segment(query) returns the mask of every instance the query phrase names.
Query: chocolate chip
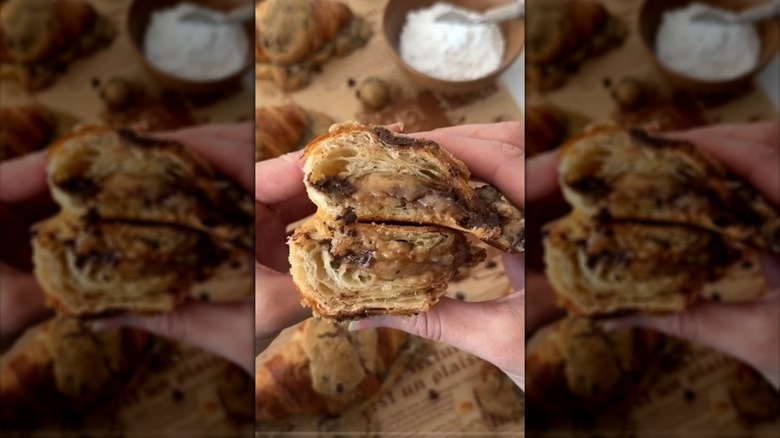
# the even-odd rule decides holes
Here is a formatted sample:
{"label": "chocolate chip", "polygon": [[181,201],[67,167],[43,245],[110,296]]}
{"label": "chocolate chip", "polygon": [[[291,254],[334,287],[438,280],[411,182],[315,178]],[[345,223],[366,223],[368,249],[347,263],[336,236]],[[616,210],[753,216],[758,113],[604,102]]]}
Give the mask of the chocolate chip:
{"label": "chocolate chip", "polygon": [[696,397],[696,396],[695,392],[689,389],[686,389],[683,395],[685,400],[689,402],[694,400]]}
{"label": "chocolate chip", "polygon": [[201,292],[199,295],[199,299],[203,301],[210,301],[210,297],[209,293],[205,292]]}
{"label": "chocolate chip", "polygon": [[713,292],[710,297],[713,301],[721,301],[721,295],[717,292]]}
{"label": "chocolate chip", "polygon": [[433,389],[430,389],[428,395],[429,399],[432,400],[437,400],[439,397],[439,392]]}
{"label": "chocolate chip", "polygon": [[612,83],[610,78],[605,77],[602,81],[602,85],[606,88],[612,87],[611,86]]}
{"label": "chocolate chip", "polygon": [[344,387],[342,383],[338,383],[336,386],[336,392],[340,394],[343,394],[344,392]]}
{"label": "chocolate chip", "polygon": [[97,88],[100,87],[101,82],[99,78],[92,78],[91,81],[91,85],[93,88]]}
{"label": "chocolate chip", "polygon": [[181,390],[177,389],[176,389],[172,392],[172,396],[173,400],[178,402],[184,399],[184,394]]}
{"label": "chocolate chip", "polygon": [[457,299],[462,301],[465,300],[465,294],[463,292],[459,291],[457,292],[456,292],[455,296]]}
{"label": "chocolate chip", "polygon": [[347,82],[347,83],[350,88],[355,86],[356,85],[356,81],[352,78],[349,78]]}
{"label": "chocolate chip", "polygon": [[491,269],[496,268],[498,263],[492,260],[486,264],[486,268]]}
{"label": "chocolate chip", "polygon": [[749,269],[753,267],[753,262],[749,260],[745,260],[741,265],[743,269]]}

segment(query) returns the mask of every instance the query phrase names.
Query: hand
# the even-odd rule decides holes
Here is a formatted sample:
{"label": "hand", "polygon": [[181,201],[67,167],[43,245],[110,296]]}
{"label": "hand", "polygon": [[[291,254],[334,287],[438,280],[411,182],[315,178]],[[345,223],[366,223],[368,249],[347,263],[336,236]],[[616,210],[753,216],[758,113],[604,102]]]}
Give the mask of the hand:
{"label": "hand", "polygon": [[[189,302],[170,313],[140,317],[127,316],[98,321],[92,325],[94,329],[99,330],[120,327],[135,327],[200,347],[218,354],[236,363],[249,372],[254,373],[254,361],[252,327],[254,323],[252,298],[241,302],[221,304],[198,302]],[[254,188],[254,169],[252,165],[254,158],[254,126],[250,123],[232,125],[214,125],[191,128],[155,135],[176,140],[212,164],[217,171],[232,178],[250,193]]]}
{"label": "hand", "polygon": [[[501,369],[520,387],[524,389],[524,330],[525,296],[523,288],[523,256],[505,256],[504,264],[515,292],[503,298],[487,302],[471,303],[445,298],[428,311],[408,318],[385,316],[356,321],[350,324],[350,330],[378,327],[387,327],[400,329],[415,335],[449,344],[489,361]],[[487,125],[468,125],[443,129],[411,135],[435,141],[465,163],[475,176],[495,186],[516,206],[522,209],[524,202],[524,149],[522,124],[518,122]]]}
{"label": "hand", "polygon": [[0,312],[0,338],[12,338],[28,327],[51,315],[52,311],[44,306],[44,296],[40,287],[32,274],[32,249],[30,241],[30,229],[33,224],[55,213],[57,208],[49,196],[46,180],[46,153],[42,151],[0,163],[0,243]]}
{"label": "hand", "polygon": [[[753,302],[734,304],[724,304],[712,302],[702,303],[683,313],[660,317],[638,316],[610,322],[611,328],[639,326],[655,329],[665,333],[707,345],[732,355],[751,365],[764,375],[776,388],[780,387],[780,257],[763,255],[762,265],[769,289],[767,295]],[[780,208],[780,123],[763,123],[728,125],[698,129],[673,135],[693,142],[705,152],[721,162],[735,175],[753,185],[776,209]]]}
{"label": "hand", "polygon": [[255,195],[257,202],[256,214],[257,230],[255,325],[256,347],[258,352],[265,349],[281,330],[311,316],[311,311],[301,306],[298,292],[289,273],[288,248],[286,243],[287,229],[289,225],[314,213],[316,208],[306,195],[300,160],[302,152],[298,151],[273,159],[257,163],[255,169]]}

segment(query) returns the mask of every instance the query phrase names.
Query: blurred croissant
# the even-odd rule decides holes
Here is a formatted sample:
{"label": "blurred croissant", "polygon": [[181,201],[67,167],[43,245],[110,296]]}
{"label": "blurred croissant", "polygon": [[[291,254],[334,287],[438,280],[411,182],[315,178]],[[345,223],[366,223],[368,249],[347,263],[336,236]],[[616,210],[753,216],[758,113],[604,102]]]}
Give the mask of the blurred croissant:
{"label": "blurred croissant", "polygon": [[255,138],[256,154],[256,161],[267,160],[302,148],[316,137],[327,132],[330,125],[334,123],[331,118],[323,114],[306,110],[295,104],[273,107],[263,107],[256,109],[256,134]]}
{"label": "blurred croissant", "polygon": [[371,29],[365,20],[357,16],[343,3],[332,0],[268,0],[259,4],[256,9],[256,32],[255,51],[257,66],[256,74],[259,79],[274,80],[281,89],[289,91],[303,87],[310,82],[313,71],[334,56],[342,56],[364,45],[371,36]]}
{"label": "blurred croissant", "polygon": [[418,339],[396,330],[384,329],[349,332],[345,326],[326,320],[311,318],[297,327],[290,340],[268,357],[259,356],[256,364],[255,379],[256,401],[256,419],[262,421],[280,419],[297,414],[319,414],[336,415],[349,405],[355,403],[376,401],[391,382],[398,378],[406,366],[421,356],[425,344]]}
{"label": "blurred croissant", "polygon": [[91,328],[75,320],[57,317],[29,330],[0,359],[0,424],[23,427],[25,423],[32,422],[40,426],[42,418],[59,414],[65,417],[85,412],[89,408],[106,402],[117,395],[137,371],[144,358],[154,347],[153,337],[143,332],[129,329],[93,332]]}
{"label": "blurred croissant", "polygon": [[9,0],[0,7],[0,63],[28,67],[20,69],[3,69],[3,76],[10,77],[18,80],[29,89],[38,89],[50,82],[50,77],[42,78],[47,74],[70,61],[80,55],[87,53],[107,44],[113,37],[115,32],[112,26],[98,14],[91,4],[78,0]]}
{"label": "blurred croissant", "polygon": [[47,147],[56,130],[56,121],[54,115],[45,107],[38,105],[18,106],[0,108],[0,161],[17,157]]}

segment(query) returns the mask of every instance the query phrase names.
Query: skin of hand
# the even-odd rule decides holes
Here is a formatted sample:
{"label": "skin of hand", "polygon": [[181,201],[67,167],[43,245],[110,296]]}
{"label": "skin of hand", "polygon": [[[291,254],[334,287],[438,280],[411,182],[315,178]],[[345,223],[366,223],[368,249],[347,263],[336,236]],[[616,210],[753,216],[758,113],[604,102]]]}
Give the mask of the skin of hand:
{"label": "skin of hand", "polygon": [[[685,312],[664,316],[635,316],[609,321],[606,328],[611,330],[630,327],[646,327],[677,337],[710,346],[729,354],[751,365],[765,376],[776,388],[780,386],[780,257],[763,255],[762,265],[769,291],[765,296],[752,302],[724,304],[712,302],[703,302]],[[733,174],[751,184],[772,205],[780,211],[780,122],[761,122],[750,124],[737,124],[703,128],[665,135],[689,140],[722,164]],[[558,165],[557,154],[553,152],[528,160],[528,178],[535,183],[528,188],[527,196],[529,217],[525,223],[546,223],[550,218],[543,222],[536,222],[529,214],[535,214],[543,203],[559,206],[561,201],[557,169]],[[533,273],[538,264],[527,259],[529,289],[531,293],[528,318],[531,331],[563,314],[555,305],[551,289],[542,275]],[[529,229],[527,246],[538,245],[542,236]],[[538,276],[539,289],[532,286],[534,274]],[[526,251],[530,260],[533,249]]]}
{"label": "skin of hand", "polygon": [[[350,331],[376,327],[388,327],[402,330],[415,335],[452,345],[492,363],[504,371],[520,388],[524,388],[524,335],[525,303],[523,260],[522,256],[504,256],[504,265],[515,292],[500,299],[476,303],[471,303],[445,298],[427,312],[406,318],[385,316],[355,321],[350,324]],[[411,135],[433,140],[466,164],[474,176],[497,187],[513,204],[522,210],[525,198],[523,125],[519,121],[488,125],[467,125]]]}
{"label": "skin of hand", "polygon": [[[253,323],[252,298],[242,302],[223,304],[190,302],[171,313],[140,317],[125,316],[96,321],[92,325],[94,330],[104,330],[122,327],[133,327],[198,346],[221,355],[253,374],[254,362],[252,329]],[[252,161],[254,156],[254,126],[250,123],[236,125],[210,125],[153,135],[177,140],[213,165],[218,172],[229,175],[250,193],[254,186]],[[43,305],[43,296],[34,278],[26,271],[3,265],[1,292],[3,331],[18,331],[50,313]],[[5,236],[6,206],[12,204],[15,212],[17,203],[33,203],[35,199],[48,197],[45,153],[36,153],[3,165],[0,175],[0,212]],[[19,233],[25,237],[27,248],[3,250],[2,262],[6,263],[6,252],[25,262],[30,264],[29,231],[27,217],[23,216],[17,227]],[[48,214],[29,216],[37,221],[56,213],[56,207],[49,198]],[[6,315],[16,316],[7,323]],[[6,269],[12,274],[6,276]]]}
{"label": "skin of hand", "polygon": [[57,208],[48,193],[45,174],[46,159],[43,151],[0,163],[0,243],[0,312],[0,339],[12,339],[27,327],[41,321],[51,315],[52,311],[44,306],[44,296],[32,273],[32,248],[30,240],[30,228],[33,224],[54,214]]}

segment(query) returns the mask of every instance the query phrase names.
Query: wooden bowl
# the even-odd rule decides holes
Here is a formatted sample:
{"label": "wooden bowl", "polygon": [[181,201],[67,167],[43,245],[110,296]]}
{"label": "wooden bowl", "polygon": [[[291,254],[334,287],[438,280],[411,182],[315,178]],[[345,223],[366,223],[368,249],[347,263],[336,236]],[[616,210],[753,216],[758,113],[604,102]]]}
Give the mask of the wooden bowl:
{"label": "wooden bowl", "polygon": [[[522,51],[524,40],[524,23],[521,19],[506,21],[500,25],[506,45],[503,59],[498,69],[487,76],[478,79],[465,81],[452,81],[435,78],[415,70],[404,62],[399,53],[399,38],[408,13],[413,10],[427,8],[441,0],[390,0],[385,7],[383,18],[383,33],[390,48],[392,58],[409,77],[413,82],[425,88],[447,94],[460,94],[484,89],[496,81],[499,76],[518,58]],[[509,0],[448,0],[448,3],[468,9],[483,11],[489,8],[506,4]]]}
{"label": "wooden bowl", "polygon": [[[159,69],[146,58],[143,50],[145,33],[153,14],[157,11],[174,7],[185,0],[136,0],[132,0],[127,17],[127,29],[135,52],[149,73],[165,87],[191,94],[207,94],[217,92],[234,86],[254,63],[253,51],[254,45],[254,26],[251,22],[244,25],[247,37],[247,51],[245,65],[242,69],[226,77],[214,80],[195,80],[178,77]],[[239,6],[245,5],[252,0],[186,0],[191,3],[208,8],[221,11],[228,11]]]}
{"label": "wooden bowl", "polygon": [[761,48],[758,61],[754,68],[742,75],[729,80],[705,80],[689,77],[672,70],[659,60],[655,53],[655,44],[656,34],[663,18],[664,13],[670,10],[683,8],[694,2],[702,2],[726,10],[738,11],[757,4],[754,0],[643,0],[640,10],[638,26],[642,42],[656,66],[674,87],[702,94],[719,94],[737,90],[746,87],[756,74],[762,70],[772,59],[780,46],[780,21],[775,19],[765,20],[755,24],[761,41]]}

